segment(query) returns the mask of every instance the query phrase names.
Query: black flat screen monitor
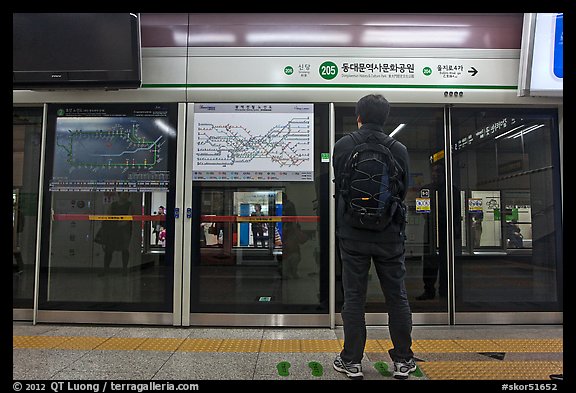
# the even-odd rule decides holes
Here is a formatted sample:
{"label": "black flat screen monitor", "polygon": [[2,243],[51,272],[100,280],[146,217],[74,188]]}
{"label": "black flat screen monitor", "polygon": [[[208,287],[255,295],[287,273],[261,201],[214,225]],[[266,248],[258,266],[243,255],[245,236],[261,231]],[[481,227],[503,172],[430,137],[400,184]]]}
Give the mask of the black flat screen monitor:
{"label": "black flat screen monitor", "polygon": [[136,13],[13,13],[13,89],[114,89],[122,89],[137,88],[141,86],[141,65],[140,16]]}

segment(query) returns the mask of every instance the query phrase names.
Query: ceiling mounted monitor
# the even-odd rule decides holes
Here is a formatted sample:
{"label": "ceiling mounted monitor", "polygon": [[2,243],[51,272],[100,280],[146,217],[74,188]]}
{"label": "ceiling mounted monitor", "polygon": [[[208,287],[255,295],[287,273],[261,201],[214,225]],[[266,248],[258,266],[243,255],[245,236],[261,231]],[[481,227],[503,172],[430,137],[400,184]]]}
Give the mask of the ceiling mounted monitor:
{"label": "ceiling mounted monitor", "polygon": [[98,89],[132,89],[141,87],[141,62],[140,17],[138,13],[13,13],[13,89],[19,90]]}

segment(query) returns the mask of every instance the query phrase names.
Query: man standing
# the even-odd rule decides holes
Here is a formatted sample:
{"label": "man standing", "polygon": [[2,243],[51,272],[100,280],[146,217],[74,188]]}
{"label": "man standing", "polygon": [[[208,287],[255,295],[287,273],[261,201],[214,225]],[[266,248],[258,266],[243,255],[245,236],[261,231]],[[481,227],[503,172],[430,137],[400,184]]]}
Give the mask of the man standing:
{"label": "man standing", "polygon": [[[333,363],[334,369],[345,374],[352,379],[362,379],[363,375],[361,362],[364,354],[366,339],[365,307],[369,269],[373,260],[388,309],[390,338],[394,346],[388,352],[394,364],[394,378],[405,379],[418,368],[413,358],[411,331],[412,333],[412,315],[407,296],[404,279],[406,270],[404,261],[405,223],[405,212],[402,208],[395,211],[402,216],[394,220],[381,232],[353,227],[344,221],[344,200],[340,193],[342,176],[347,159],[359,138],[346,135],[335,144],[333,152],[333,163],[336,187],[336,235],[338,239],[342,266],[342,278],[344,297],[344,302],[341,313],[344,327],[344,347]],[[383,133],[383,127],[388,117],[390,108],[388,101],[382,95],[370,94],[360,99],[356,105],[356,116],[359,130],[352,132],[357,136],[365,138],[372,134],[382,143],[389,146],[392,154],[402,169],[402,188],[399,197],[403,202],[408,188],[409,160],[406,147],[397,141],[390,145],[392,138]]]}
{"label": "man standing", "polygon": [[[264,235],[265,223],[261,221],[256,221],[251,224],[253,236],[253,241],[254,247],[258,247],[258,241],[260,242],[262,247],[266,247]],[[260,217],[264,216],[262,211],[261,204],[257,203],[254,206],[255,211],[250,215]]]}
{"label": "man standing", "polygon": [[[160,233],[164,228],[165,222],[163,221],[166,217],[162,217],[162,220],[159,220],[155,223],[153,232],[155,236],[155,245],[158,245],[160,238]],[[164,206],[159,206],[158,211],[156,215],[161,216],[165,216],[165,210]]]}

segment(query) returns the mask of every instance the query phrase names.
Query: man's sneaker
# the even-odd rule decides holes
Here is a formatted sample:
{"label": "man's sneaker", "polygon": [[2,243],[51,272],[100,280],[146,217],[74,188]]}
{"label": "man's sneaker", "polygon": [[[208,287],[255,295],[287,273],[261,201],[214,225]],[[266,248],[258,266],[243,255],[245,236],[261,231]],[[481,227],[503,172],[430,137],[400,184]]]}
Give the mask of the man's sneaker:
{"label": "man's sneaker", "polygon": [[409,373],[416,371],[417,367],[416,363],[413,358],[409,360],[394,361],[394,368],[393,377],[397,379],[406,379],[409,377]]}
{"label": "man's sneaker", "polygon": [[344,373],[351,379],[363,379],[362,367],[360,363],[345,363],[341,358],[339,354],[334,361],[333,364],[334,369],[339,372]]}

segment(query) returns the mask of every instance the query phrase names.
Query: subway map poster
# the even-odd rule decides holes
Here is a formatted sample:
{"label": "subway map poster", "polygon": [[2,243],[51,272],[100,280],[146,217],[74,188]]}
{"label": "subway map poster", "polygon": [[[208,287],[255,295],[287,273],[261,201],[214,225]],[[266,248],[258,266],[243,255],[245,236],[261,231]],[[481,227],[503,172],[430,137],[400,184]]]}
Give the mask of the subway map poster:
{"label": "subway map poster", "polygon": [[95,105],[79,104],[52,104],[49,109],[55,134],[53,169],[50,185],[50,191],[117,191],[128,192],[167,191],[169,183],[168,150],[168,141],[176,136],[175,119],[176,106],[149,104],[138,105],[110,104]]}
{"label": "subway map poster", "polygon": [[194,105],[193,180],[216,181],[313,181],[314,167],[313,155],[314,125],[314,104],[236,103],[201,103]]}

